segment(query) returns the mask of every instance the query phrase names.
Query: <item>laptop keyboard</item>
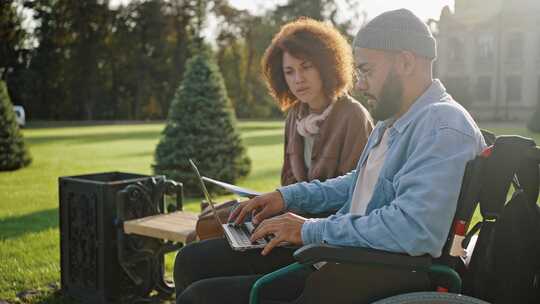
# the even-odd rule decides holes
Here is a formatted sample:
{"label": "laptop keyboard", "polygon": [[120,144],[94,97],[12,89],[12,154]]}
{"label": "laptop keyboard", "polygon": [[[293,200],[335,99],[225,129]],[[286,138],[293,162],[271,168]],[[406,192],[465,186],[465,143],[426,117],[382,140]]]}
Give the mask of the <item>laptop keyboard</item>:
{"label": "laptop keyboard", "polygon": [[246,225],[244,224],[239,225],[229,224],[229,227],[232,233],[233,238],[234,237],[238,244],[244,245],[248,246],[249,245],[259,244],[263,242],[258,240],[252,243],[250,239],[251,233]]}

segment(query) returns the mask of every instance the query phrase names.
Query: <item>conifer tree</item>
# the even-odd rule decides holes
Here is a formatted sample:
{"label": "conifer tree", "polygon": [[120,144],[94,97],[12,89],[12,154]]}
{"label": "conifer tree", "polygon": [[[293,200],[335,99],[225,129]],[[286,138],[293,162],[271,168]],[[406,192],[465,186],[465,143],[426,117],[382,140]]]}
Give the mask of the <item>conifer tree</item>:
{"label": "conifer tree", "polygon": [[[216,64],[207,52],[202,52],[188,61],[183,81],[177,91],[171,104],[166,125],[156,149],[154,170],[156,174],[162,174],[172,179],[182,182],[187,195],[201,194],[199,185],[195,175],[188,161],[190,157],[197,165],[202,175],[230,183],[234,183],[240,178],[248,174],[251,162],[247,155],[235,126],[236,118],[226,91],[223,79]],[[216,187],[209,185],[209,191],[216,191]]]}
{"label": "conifer tree", "polygon": [[22,134],[17,123],[13,107],[8,94],[7,88],[4,82],[0,80],[0,171],[15,170],[30,164],[31,158],[28,151],[25,146]]}

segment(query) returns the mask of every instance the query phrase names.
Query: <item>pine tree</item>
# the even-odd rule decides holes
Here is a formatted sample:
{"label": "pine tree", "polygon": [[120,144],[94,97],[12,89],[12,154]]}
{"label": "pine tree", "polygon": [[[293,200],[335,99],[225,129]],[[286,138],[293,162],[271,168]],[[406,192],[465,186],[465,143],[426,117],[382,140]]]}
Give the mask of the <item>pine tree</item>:
{"label": "pine tree", "polygon": [[[238,178],[246,176],[250,169],[251,162],[247,155],[235,126],[236,121],[232,107],[227,95],[223,79],[216,65],[207,53],[203,52],[188,61],[183,81],[177,91],[171,104],[166,125],[156,149],[154,170],[156,174],[162,174],[172,179],[182,182],[187,195],[201,194],[198,181],[188,161],[190,157],[195,161],[202,175],[231,183],[237,182]],[[209,191],[219,190],[209,184]]]}
{"label": "pine tree", "polygon": [[0,171],[15,170],[30,164],[31,158],[28,151],[25,146],[22,134],[16,121],[14,110],[9,97],[5,83],[0,80]]}

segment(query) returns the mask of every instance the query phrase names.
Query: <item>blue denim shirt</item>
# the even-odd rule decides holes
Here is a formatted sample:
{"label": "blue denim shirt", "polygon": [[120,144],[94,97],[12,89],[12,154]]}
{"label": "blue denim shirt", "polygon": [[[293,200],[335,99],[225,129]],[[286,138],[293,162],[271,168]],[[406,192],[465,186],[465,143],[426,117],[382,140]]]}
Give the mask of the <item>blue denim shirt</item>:
{"label": "blue denim shirt", "polygon": [[[339,209],[336,214],[324,219],[309,219],[303,224],[301,233],[304,244],[325,243],[336,245],[364,247],[413,255],[429,254],[434,257],[440,256],[454,215],[466,162],[480,153],[486,145],[478,127],[465,109],[451,98],[439,80],[434,80],[429,88],[416,100],[408,111],[390,126],[390,121],[379,122],[370,136],[356,169],[346,175],[321,182],[316,180],[309,183],[303,182],[279,188],[287,209],[315,213]],[[385,130],[388,134],[388,151],[371,199],[364,216],[349,213],[351,200],[359,169],[363,166],[371,149],[379,142]]]}

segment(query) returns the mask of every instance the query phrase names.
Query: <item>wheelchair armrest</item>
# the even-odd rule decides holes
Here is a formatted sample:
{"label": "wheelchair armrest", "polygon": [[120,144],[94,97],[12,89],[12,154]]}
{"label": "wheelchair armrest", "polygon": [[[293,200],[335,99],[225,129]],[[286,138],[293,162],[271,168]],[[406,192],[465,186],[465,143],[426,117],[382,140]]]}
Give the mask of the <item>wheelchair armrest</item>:
{"label": "wheelchair armrest", "polygon": [[432,260],[431,256],[427,255],[413,257],[405,254],[388,252],[372,249],[356,247],[346,247],[318,244],[311,244],[302,247],[294,252],[294,257],[299,263],[311,265],[322,261],[331,262],[355,264],[366,264],[417,269],[428,269],[432,264]]}

